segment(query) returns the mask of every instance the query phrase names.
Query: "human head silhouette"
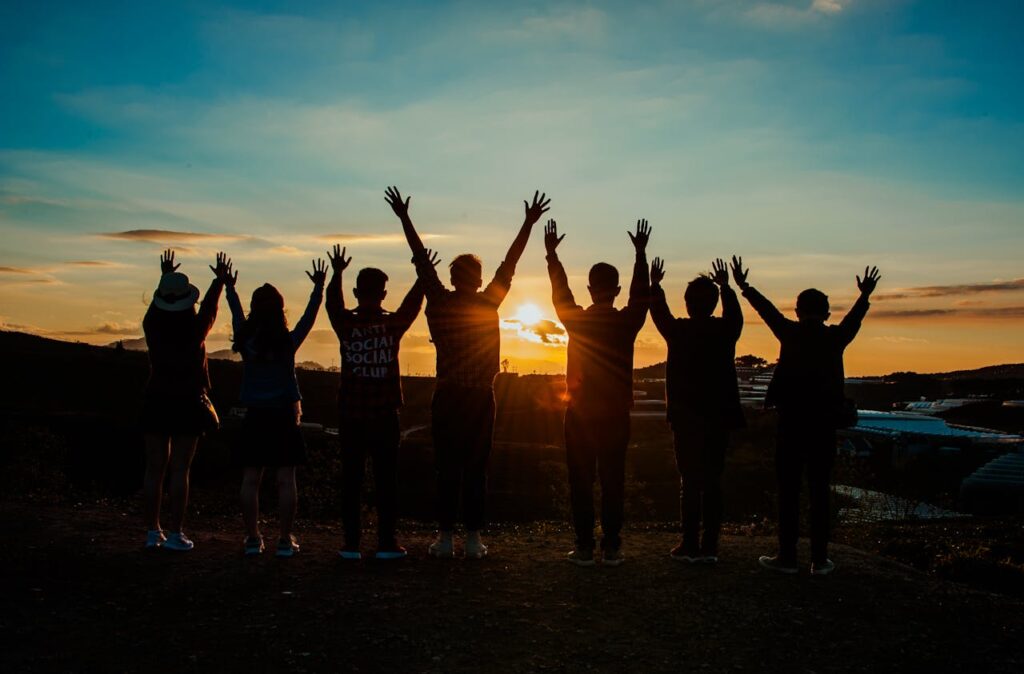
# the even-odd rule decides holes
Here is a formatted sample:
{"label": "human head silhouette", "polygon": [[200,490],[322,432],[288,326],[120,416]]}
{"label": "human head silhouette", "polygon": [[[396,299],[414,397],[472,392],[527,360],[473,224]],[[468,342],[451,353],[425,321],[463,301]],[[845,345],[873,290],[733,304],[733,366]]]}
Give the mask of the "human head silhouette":
{"label": "human head silhouette", "polygon": [[830,310],[828,297],[822,291],[812,288],[803,291],[798,295],[796,306],[797,317],[801,323],[822,324],[830,317]]}
{"label": "human head silhouette", "polygon": [[457,292],[476,292],[482,285],[482,261],[474,254],[461,254],[454,258],[450,264],[451,282]]}
{"label": "human head silhouette", "polygon": [[588,287],[594,304],[610,304],[620,292],[619,279],[619,273],[615,267],[607,263],[599,262],[591,267],[588,279],[589,283]]}
{"label": "human head silhouette", "polygon": [[250,306],[250,312],[243,325],[233,334],[233,350],[240,351],[244,345],[250,344],[261,357],[272,357],[278,353],[284,353],[291,349],[287,321],[284,308],[284,298],[272,284],[266,283],[253,291]]}
{"label": "human head silhouette", "polygon": [[704,275],[700,275],[689,283],[684,294],[684,299],[687,311],[691,318],[705,318],[711,316],[719,301],[719,288],[712,279]]}
{"label": "human head silhouette", "polygon": [[360,270],[357,276],[356,285],[353,291],[358,301],[358,307],[366,309],[372,309],[379,308],[387,293],[385,288],[389,277],[380,269],[367,267]]}

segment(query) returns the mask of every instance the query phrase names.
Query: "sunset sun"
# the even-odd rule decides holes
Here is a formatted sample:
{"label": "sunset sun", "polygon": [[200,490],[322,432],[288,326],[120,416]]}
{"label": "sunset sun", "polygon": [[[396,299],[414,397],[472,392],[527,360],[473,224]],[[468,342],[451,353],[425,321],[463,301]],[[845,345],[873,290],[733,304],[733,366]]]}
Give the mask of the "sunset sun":
{"label": "sunset sun", "polygon": [[518,307],[512,319],[518,321],[525,326],[533,326],[543,319],[543,314],[541,309],[534,303],[529,302],[523,304]]}

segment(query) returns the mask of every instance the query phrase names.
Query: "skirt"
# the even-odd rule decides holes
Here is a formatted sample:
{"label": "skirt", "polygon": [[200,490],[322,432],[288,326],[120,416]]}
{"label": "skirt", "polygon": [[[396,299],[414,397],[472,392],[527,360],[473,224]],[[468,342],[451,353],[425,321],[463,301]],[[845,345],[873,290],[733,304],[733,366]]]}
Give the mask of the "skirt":
{"label": "skirt", "polygon": [[219,420],[216,411],[206,394],[186,395],[175,395],[147,393],[144,398],[141,419],[141,428],[144,433],[166,436],[199,436],[219,429]]}
{"label": "skirt", "polygon": [[246,413],[239,438],[232,452],[232,462],[238,467],[282,467],[302,465],[306,464],[306,449],[299,425],[295,408],[290,407],[250,407]]}

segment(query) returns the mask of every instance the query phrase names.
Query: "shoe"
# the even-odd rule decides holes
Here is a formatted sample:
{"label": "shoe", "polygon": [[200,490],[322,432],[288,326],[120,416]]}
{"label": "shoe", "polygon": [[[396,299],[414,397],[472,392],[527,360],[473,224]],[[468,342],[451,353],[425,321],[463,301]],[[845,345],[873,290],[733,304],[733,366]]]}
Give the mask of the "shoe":
{"label": "shoe", "polygon": [[704,561],[703,556],[697,554],[692,551],[687,549],[681,544],[670,550],[670,557],[674,560],[685,563],[690,564],[698,563]]}
{"label": "shoe", "polygon": [[263,553],[265,548],[263,539],[260,535],[256,537],[246,537],[244,541],[244,555],[247,557],[252,557],[257,556]]}
{"label": "shoe", "polygon": [[585,567],[590,567],[595,565],[594,553],[592,549],[576,547],[573,551],[569,552],[567,556],[567,561],[578,566]]}
{"label": "shoe", "polygon": [[157,549],[163,546],[164,543],[167,539],[163,531],[158,529],[158,530],[148,530],[144,547],[148,550]]}
{"label": "shoe", "polygon": [[778,556],[762,556],[757,560],[761,566],[767,569],[780,573],[790,575],[795,574],[799,571],[795,562],[791,562],[780,560]]}
{"label": "shoe", "polygon": [[362,559],[361,553],[357,545],[351,545],[345,544],[338,552],[339,557],[344,560],[357,561]]}
{"label": "shoe", "polygon": [[717,555],[704,555],[700,560],[702,564],[712,565],[717,564],[719,560]]}
{"label": "shoe", "polygon": [[407,555],[407,550],[402,546],[395,544],[384,546],[380,546],[375,554],[375,559],[382,560],[396,560],[405,558]]}
{"label": "shoe", "polygon": [[483,559],[488,553],[488,548],[481,540],[478,532],[468,532],[467,538],[465,544],[465,550],[464,554],[467,559]]}
{"label": "shoe", "polygon": [[451,533],[440,533],[436,541],[429,546],[428,552],[432,557],[446,559],[454,558],[454,542]]}
{"label": "shoe", "polygon": [[194,544],[184,533],[179,531],[180,532],[171,532],[162,545],[162,548],[177,551],[189,551],[193,549]]}
{"label": "shoe", "polygon": [[609,550],[604,550],[602,562],[604,566],[619,566],[626,560],[620,549],[611,549]]}
{"label": "shoe", "polygon": [[301,550],[294,535],[289,534],[288,539],[279,539],[276,549],[275,555],[280,558],[288,558],[292,557]]}
{"label": "shoe", "polygon": [[822,576],[831,574],[835,569],[835,565],[833,561],[827,558],[823,563],[812,563],[810,573],[817,576]]}

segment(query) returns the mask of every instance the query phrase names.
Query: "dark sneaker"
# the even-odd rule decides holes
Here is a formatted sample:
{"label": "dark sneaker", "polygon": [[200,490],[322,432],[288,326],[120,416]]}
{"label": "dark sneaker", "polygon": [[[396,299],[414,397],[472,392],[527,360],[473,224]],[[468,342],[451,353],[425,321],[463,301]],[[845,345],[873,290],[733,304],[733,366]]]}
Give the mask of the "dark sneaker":
{"label": "dark sneaker", "polygon": [[683,544],[678,545],[670,551],[670,557],[674,560],[689,564],[698,563],[703,561],[703,557],[691,549],[687,549]]}
{"label": "dark sneaker", "polygon": [[578,566],[589,567],[595,565],[594,553],[592,549],[575,548],[575,549],[567,554],[567,561]]}
{"label": "dark sneaker", "polygon": [[145,545],[145,549],[152,550],[162,547],[164,543],[167,539],[162,530],[148,530],[147,533]]}
{"label": "dark sneaker", "polygon": [[835,565],[833,561],[827,558],[825,561],[820,563],[815,562],[811,564],[810,574],[818,576],[823,576],[831,574],[835,569]]}
{"label": "dark sneaker", "polygon": [[194,546],[193,542],[182,532],[171,532],[161,546],[165,549],[184,552],[192,550]]}
{"label": "dark sneaker", "polygon": [[379,547],[374,557],[379,560],[396,560],[405,558],[407,555],[407,550],[403,547],[396,544]]}
{"label": "dark sneaker", "polygon": [[701,559],[701,563],[709,565],[713,565],[718,563],[719,559],[717,555],[709,555],[705,554]]}
{"label": "dark sneaker", "polygon": [[344,560],[357,561],[362,559],[358,545],[350,545],[346,543],[338,552],[338,556]]}
{"label": "dark sneaker", "polygon": [[784,560],[780,560],[777,556],[761,556],[758,561],[761,567],[780,573],[790,575],[798,573],[797,563]]}
{"label": "dark sneaker", "polygon": [[603,556],[602,563],[606,566],[619,566],[626,560],[620,549],[614,549],[612,550],[607,550],[603,551]]}
{"label": "dark sneaker", "polygon": [[275,556],[282,558],[290,558],[300,551],[300,547],[294,535],[289,535],[288,539],[279,539],[276,549]]}
{"label": "dark sneaker", "polygon": [[260,535],[256,537],[246,537],[244,544],[244,555],[247,557],[253,557],[261,555],[264,551],[265,548],[263,539]]}

